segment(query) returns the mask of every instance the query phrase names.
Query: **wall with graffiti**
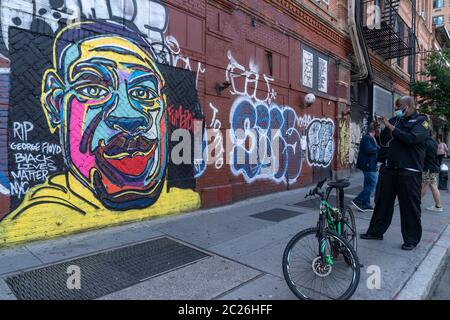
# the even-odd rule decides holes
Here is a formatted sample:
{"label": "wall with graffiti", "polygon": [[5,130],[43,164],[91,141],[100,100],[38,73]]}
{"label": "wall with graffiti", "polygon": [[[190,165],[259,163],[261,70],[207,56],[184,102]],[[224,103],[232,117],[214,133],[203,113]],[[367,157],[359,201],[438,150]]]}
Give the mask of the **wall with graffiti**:
{"label": "wall with graffiti", "polygon": [[[265,43],[266,39],[241,26],[249,17],[218,2],[196,1],[122,0],[2,0],[0,4],[0,131],[0,153],[6,156],[0,159],[0,244],[6,244],[41,239],[133,221],[194,210],[204,206],[225,204],[256,193],[261,194],[311,183],[315,169],[330,172],[338,166],[337,145],[341,125],[336,123],[335,59],[285,36],[285,45]],[[308,109],[303,104],[303,96],[309,92],[318,93],[318,101]],[[280,35],[268,26],[261,26],[259,34]],[[291,54],[285,50],[291,46],[296,48]]]}
{"label": "wall with graffiti", "polygon": [[11,85],[8,119],[8,179],[2,178],[2,189],[9,192],[11,205],[0,223],[0,242],[20,241],[51,236],[138,219],[196,209],[200,207],[200,196],[195,190],[195,169],[192,162],[175,165],[169,156],[174,145],[169,134],[179,128],[193,132],[193,121],[203,118],[196,88],[196,76],[189,71],[171,66],[172,60],[171,52],[163,47],[169,16],[166,6],[158,1],[143,0],[127,2],[133,6],[123,8],[118,1],[83,1],[75,4],[68,1],[14,1],[2,4],[2,54],[9,60]]}

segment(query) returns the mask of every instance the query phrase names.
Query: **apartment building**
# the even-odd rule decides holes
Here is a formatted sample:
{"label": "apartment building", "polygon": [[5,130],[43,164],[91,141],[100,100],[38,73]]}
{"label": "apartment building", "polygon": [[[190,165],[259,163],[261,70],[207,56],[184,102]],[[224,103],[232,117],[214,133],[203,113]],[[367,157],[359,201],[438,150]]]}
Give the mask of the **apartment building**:
{"label": "apartment building", "polygon": [[448,0],[431,0],[433,1],[428,1],[432,6],[432,17],[433,23],[437,26],[446,26],[448,30],[450,27],[450,1]]}

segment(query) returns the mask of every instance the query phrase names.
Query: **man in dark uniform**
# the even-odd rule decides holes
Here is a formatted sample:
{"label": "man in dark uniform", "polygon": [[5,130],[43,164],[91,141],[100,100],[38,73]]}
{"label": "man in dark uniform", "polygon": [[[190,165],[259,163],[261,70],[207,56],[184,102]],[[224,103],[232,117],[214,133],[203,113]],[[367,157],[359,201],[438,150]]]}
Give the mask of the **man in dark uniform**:
{"label": "man in dark uniform", "polygon": [[417,113],[414,98],[406,96],[399,99],[396,105],[396,117],[388,120],[384,117],[380,119],[385,126],[379,139],[382,149],[379,161],[382,162],[375,200],[375,207],[369,228],[366,233],[361,235],[361,239],[372,240],[382,240],[384,234],[390,226],[393,216],[395,199],[398,197],[400,207],[401,227],[404,242],[402,250],[413,250],[418,244],[422,238],[421,215],[421,196],[422,176],[426,147],[425,142],[429,134],[429,124],[426,117]]}

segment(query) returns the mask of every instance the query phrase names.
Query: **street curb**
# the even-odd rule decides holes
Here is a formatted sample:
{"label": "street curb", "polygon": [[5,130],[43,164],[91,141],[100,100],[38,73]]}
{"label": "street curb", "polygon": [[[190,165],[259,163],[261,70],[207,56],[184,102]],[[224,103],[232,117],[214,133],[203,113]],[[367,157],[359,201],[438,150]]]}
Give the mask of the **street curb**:
{"label": "street curb", "polygon": [[394,300],[428,300],[433,292],[437,281],[440,277],[446,266],[447,259],[450,253],[450,224],[449,224],[418,267],[411,277],[397,294]]}

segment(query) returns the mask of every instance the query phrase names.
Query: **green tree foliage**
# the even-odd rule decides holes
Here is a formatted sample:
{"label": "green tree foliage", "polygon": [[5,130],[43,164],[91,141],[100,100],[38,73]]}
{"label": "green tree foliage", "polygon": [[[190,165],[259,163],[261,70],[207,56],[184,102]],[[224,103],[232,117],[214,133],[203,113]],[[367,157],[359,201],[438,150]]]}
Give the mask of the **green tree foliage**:
{"label": "green tree foliage", "polygon": [[411,87],[412,92],[418,97],[418,102],[422,112],[426,113],[433,116],[443,116],[447,119],[450,119],[450,47],[441,51],[435,51],[430,53],[427,58],[425,71],[419,73],[431,80],[425,81],[419,81],[412,84]]}

